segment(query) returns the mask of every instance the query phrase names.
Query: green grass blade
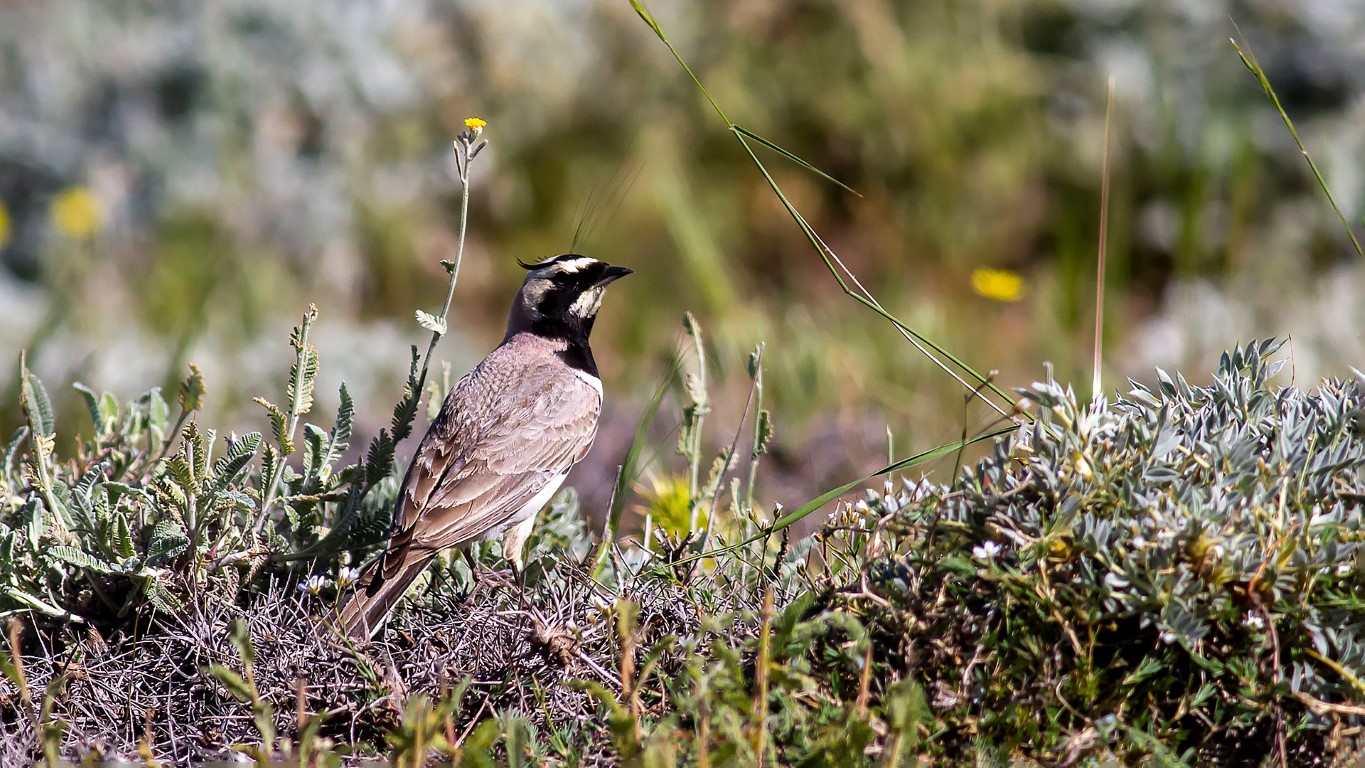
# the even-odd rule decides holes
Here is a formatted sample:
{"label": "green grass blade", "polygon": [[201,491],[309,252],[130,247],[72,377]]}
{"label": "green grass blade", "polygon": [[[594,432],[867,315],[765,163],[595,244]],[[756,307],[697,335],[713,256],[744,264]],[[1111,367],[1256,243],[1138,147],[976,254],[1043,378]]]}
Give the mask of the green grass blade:
{"label": "green grass blade", "polygon": [[990,379],[976,371],[940,345],[916,331],[885,310],[876,302],[853,290],[839,273],[821,239],[782,191],[770,173],[742,135],[739,140],[770,187],[811,244],[816,249],[827,268],[845,292],[859,302],[952,363],[981,385],[986,387],[1013,406],[1015,400]]}
{"label": "green grass blade", "polygon": [[[975,395],[984,387],[1013,407],[1015,400],[989,378],[978,373],[940,346],[913,330],[885,311],[866,289],[859,285],[859,292],[852,289],[831,258],[832,252],[786,196],[756,154],[749,142],[750,138],[808,168],[819,171],[803,160],[730,121],[722,109],[663,32],[659,24],[645,8],[642,0],[630,0],[632,6],[641,19],[652,29],[706,98],[748,154],[784,207],[805,235],[843,291],[891,322],[927,356],[937,365]],[[926,347],[943,356],[977,382],[977,387],[968,383],[947,365],[927,351]],[[984,396],[982,400],[1002,416],[1013,419],[1022,415],[1015,410],[1008,411]]]}
{"label": "green grass blade", "polygon": [[907,458],[897,461],[861,477],[830,490],[775,521],[752,536],[737,543],[671,562],[669,566],[684,564],[700,559],[713,557],[732,552],[764,539],[794,524],[840,496],[863,485],[874,478],[944,457],[974,444],[1006,435],[1017,430],[1018,426],[1010,425],[969,438],[944,444]]}
{"label": "green grass blade", "polygon": [[730,130],[742,136],[755,141],[792,162],[857,196],[862,197],[857,191],[802,158],[759,135],[739,125],[733,125]]}
{"label": "green grass blade", "polygon": [[733,126],[733,124],[725,114],[719,105],[664,34],[660,26],[644,6],[642,0],[630,0],[631,6],[644,22],[650,27],[669,50],[727,126]]}
{"label": "green grass blade", "polygon": [[1242,38],[1241,45],[1234,38],[1230,41],[1244,65],[1256,79],[1286,126],[1319,185],[1342,224],[1357,254],[1365,257],[1365,252],[1353,231],[1349,222],[1333,197],[1323,175],[1302,142],[1292,121],[1283,107],[1268,78],[1255,56],[1249,44],[1239,30],[1239,34]]}
{"label": "green grass blade", "polygon": [[593,577],[600,578],[618,530],[630,484],[638,474],[640,458],[664,396],[671,382],[677,374],[679,361],[675,360],[674,365],[658,384],[636,427],[632,440],[623,459],[613,493],[606,526],[594,556]]}
{"label": "green grass blade", "polygon": [[656,22],[640,0],[630,0],[631,6],[644,22],[652,29],[662,42],[668,43],[667,39],[657,22]]}

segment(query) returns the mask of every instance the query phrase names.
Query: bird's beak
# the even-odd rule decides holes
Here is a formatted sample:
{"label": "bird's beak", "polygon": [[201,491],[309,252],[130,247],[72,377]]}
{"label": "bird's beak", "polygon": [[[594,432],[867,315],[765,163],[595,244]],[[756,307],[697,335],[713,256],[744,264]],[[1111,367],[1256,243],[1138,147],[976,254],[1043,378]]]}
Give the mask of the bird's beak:
{"label": "bird's beak", "polygon": [[603,277],[593,287],[602,287],[616,280],[626,276],[632,274],[633,270],[619,266],[609,266],[604,270]]}

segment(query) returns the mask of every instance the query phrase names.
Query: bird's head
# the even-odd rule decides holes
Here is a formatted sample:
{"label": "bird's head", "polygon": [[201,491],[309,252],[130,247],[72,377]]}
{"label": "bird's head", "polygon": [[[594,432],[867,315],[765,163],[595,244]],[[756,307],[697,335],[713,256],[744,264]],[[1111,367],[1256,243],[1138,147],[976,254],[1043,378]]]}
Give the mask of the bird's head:
{"label": "bird's head", "polygon": [[508,335],[524,331],[530,331],[541,335],[585,342],[593,326],[607,284],[630,274],[632,270],[576,254],[564,254],[533,263],[517,262],[528,272],[509,314]]}

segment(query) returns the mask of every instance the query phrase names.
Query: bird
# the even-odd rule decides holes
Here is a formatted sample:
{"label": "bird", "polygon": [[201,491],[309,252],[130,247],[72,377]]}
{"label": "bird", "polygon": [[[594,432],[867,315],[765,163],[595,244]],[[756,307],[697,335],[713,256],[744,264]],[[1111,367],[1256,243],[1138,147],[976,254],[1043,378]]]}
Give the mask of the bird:
{"label": "bird", "polygon": [[408,468],[397,496],[386,549],[361,574],[357,587],[339,613],[337,625],[350,639],[371,639],[408,588],[440,552],[457,547],[468,556],[466,546],[476,541],[502,539],[503,551],[519,578],[522,568],[522,550],[538,514],[558,490],[572,466],[585,457],[595,437],[603,396],[602,382],[588,341],[607,285],[633,271],[572,252],[533,263],[517,262],[527,273],[509,311],[506,334],[500,344],[451,388],[440,410],[423,437]]}

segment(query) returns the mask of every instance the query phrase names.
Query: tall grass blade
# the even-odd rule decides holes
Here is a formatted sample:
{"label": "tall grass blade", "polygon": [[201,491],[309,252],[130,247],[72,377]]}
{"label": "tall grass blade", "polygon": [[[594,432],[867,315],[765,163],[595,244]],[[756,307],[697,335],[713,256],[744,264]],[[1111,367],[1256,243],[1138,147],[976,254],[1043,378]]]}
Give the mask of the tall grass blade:
{"label": "tall grass blade", "polygon": [[855,195],[861,197],[860,193],[807,161],[757,134],[739,125],[735,125],[730,129],[734,132],[757,142],[792,162]]}
{"label": "tall grass blade", "polygon": [[606,524],[597,550],[594,555],[593,577],[600,578],[615,540],[624,508],[629,486],[638,475],[640,458],[655,420],[663,398],[678,370],[679,361],[675,360],[674,365],[657,385],[649,403],[642,413],[618,473]]}
{"label": "tall grass blade", "polygon": [[1239,29],[1238,34],[1241,39],[1241,43],[1234,39],[1230,41],[1244,65],[1256,79],[1278,113],[1311,170],[1316,180],[1341,222],[1357,254],[1365,257],[1365,251],[1353,231],[1349,222],[1333,197],[1323,175],[1302,142],[1292,121],[1283,107],[1267,76],[1255,56],[1249,43]]}
{"label": "tall grass blade", "polygon": [[644,22],[650,27],[669,50],[711,105],[728,127],[733,127],[734,125],[725,114],[719,105],[665,35],[660,26],[644,6],[642,0],[630,0],[631,6]]}
{"label": "tall grass blade", "polygon": [[[913,329],[888,312],[859,284],[861,292],[853,290],[844,279],[835,263],[838,259],[786,196],[743,136],[738,136],[740,142],[779,200],[815,249],[844,292],[857,301],[889,321],[928,358],[970,391],[976,391],[977,387],[968,383],[947,365],[928,351],[927,347],[956,366],[980,385],[984,385],[1012,406],[1015,401],[989,378],[977,372],[944,348]],[[992,400],[982,399],[1002,416],[1010,417],[1008,413]]]}
{"label": "tall grass blade", "polygon": [[977,443],[1003,436],[1017,431],[1018,427],[1012,424],[963,440],[956,440],[895,462],[824,493],[775,521],[747,539],[707,552],[674,561],[668,564],[669,568],[696,560],[714,557],[738,550],[748,545],[764,539],[789,527],[840,496],[865,484],[871,479],[939,459]]}
{"label": "tall grass blade", "polygon": [[[977,389],[928,350],[931,350],[947,359],[979,384],[983,385],[1012,407],[1015,400],[987,377],[978,373],[937,344],[919,334],[885,311],[880,304],[856,279],[824,242],[785,195],[755,153],[749,141],[751,139],[816,172],[820,172],[808,163],[731,121],[664,33],[661,27],[644,6],[642,0],[630,0],[633,9],[661,40],[736,138],[759,170],[788,213],[800,228],[845,293],[891,322],[918,350],[970,391]],[[1032,418],[1026,413],[1008,411],[990,399],[981,398],[987,405],[1006,418]],[[840,273],[840,268],[847,272],[858,286],[859,291],[854,291]]]}
{"label": "tall grass blade", "polygon": [[1102,363],[1104,300],[1106,282],[1107,240],[1110,188],[1110,159],[1112,120],[1115,85],[1115,79],[1111,76],[1107,83],[1107,91],[1102,169],[1101,200],[1097,255],[1096,298],[1093,361],[1092,400],[1098,400],[1102,393]]}

